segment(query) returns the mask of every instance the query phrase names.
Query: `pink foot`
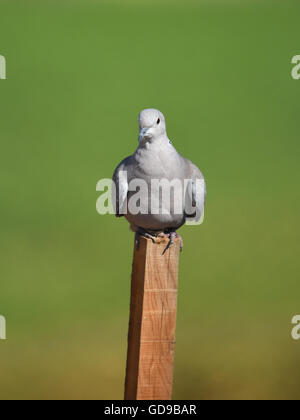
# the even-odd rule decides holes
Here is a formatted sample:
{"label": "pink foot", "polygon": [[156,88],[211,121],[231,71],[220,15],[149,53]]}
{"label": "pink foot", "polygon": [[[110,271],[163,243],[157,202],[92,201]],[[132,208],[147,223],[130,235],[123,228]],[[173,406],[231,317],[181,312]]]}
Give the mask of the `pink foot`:
{"label": "pink foot", "polygon": [[171,231],[170,233],[166,233],[163,235],[171,240],[169,242],[163,253],[163,256],[166,252],[166,251],[174,245],[175,239],[177,239],[177,237],[180,241],[180,250],[182,253],[183,247],[183,240],[181,236],[175,231]]}

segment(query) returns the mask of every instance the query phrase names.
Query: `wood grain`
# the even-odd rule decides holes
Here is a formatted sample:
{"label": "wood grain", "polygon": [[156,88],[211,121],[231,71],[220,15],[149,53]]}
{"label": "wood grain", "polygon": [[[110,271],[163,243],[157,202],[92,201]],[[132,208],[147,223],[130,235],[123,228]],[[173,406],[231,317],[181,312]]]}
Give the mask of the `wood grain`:
{"label": "wood grain", "polygon": [[180,247],[179,239],[163,256],[162,254],[167,244],[166,240],[159,240],[154,245],[150,239],[141,238],[139,250],[135,249],[132,274],[131,297],[127,363],[125,387],[125,400],[170,400],[172,396],[175,337],[177,310],[178,280],[178,267]]}

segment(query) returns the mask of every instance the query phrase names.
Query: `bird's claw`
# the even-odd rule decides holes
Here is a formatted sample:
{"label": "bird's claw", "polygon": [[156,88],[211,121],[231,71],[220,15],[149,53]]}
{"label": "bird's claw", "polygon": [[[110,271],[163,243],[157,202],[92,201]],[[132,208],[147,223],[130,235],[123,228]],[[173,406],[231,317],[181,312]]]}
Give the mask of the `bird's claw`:
{"label": "bird's claw", "polygon": [[172,231],[162,232],[160,233],[156,236],[151,235],[150,233],[141,228],[139,228],[136,232],[135,241],[137,251],[138,249],[139,251],[140,241],[140,237],[142,236],[148,239],[151,239],[153,243],[156,243],[157,238],[165,238],[169,239],[169,241],[162,255],[166,255],[165,254],[169,248],[170,249],[174,244],[177,237],[180,241],[180,252],[182,252],[183,248],[183,242],[182,238],[176,231]]}
{"label": "bird's claw", "polygon": [[142,236],[148,239],[151,239],[153,243],[156,243],[156,238],[148,232],[140,228],[136,231],[135,239],[136,249],[139,250],[140,242],[140,237]]}
{"label": "bird's claw", "polygon": [[180,252],[182,252],[183,248],[183,240],[181,236],[175,231],[172,231],[168,233],[165,233],[165,237],[166,237],[170,239],[168,244],[163,253],[163,255],[165,254],[167,250],[171,248],[174,244],[176,239],[178,238],[180,241]]}

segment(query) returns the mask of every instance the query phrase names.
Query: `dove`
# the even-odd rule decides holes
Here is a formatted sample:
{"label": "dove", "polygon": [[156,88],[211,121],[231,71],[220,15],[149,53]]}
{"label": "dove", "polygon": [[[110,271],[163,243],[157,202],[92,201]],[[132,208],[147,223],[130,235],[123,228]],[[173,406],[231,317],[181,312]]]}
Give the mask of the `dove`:
{"label": "dove", "polygon": [[[168,245],[164,252],[173,245],[176,238],[180,238],[180,247],[183,248],[183,241],[177,230],[186,223],[193,221],[197,222],[203,217],[206,194],[206,185],[203,174],[196,165],[179,154],[168,137],[166,129],[166,121],[164,115],[157,109],[145,109],[139,115],[138,121],[139,125],[139,143],[135,153],[122,161],[117,167],[113,175],[113,180],[115,187],[115,216],[120,217],[124,216],[130,224],[131,229],[136,235],[136,244],[138,248],[140,236],[150,238],[154,243],[158,237],[165,237],[169,239]],[[131,199],[137,192],[135,188],[131,188],[131,183],[137,186],[139,180],[145,188],[141,188],[139,192],[139,211],[132,211],[129,204]],[[169,183],[169,190],[163,190],[163,186]]]}

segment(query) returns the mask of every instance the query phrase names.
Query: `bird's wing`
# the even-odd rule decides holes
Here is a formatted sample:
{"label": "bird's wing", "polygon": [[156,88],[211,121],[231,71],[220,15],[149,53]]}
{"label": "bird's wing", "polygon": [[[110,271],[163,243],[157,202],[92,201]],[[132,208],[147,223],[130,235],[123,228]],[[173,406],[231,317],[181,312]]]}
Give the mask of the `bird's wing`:
{"label": "bird's wing", "polygon": [[126,213],[127,207],[128,182],[126,167],[126,164],[129,158],[128,158],[121,162],[121,163],[116,169],[113,176],[113,181],[115,185],[115,189],[114,194],[115,196],[113,200],[114,204],[115,214],[118,217],[122,217]]}
{"label": "bird's wing", "polygon": [[189,181],[186,187],[185,206],[186,224],[198,224],[202,223],[204,216],[204,209],[206,197],[206,185],[204,177],[199,168],[190,161],[187,161],[187,167],[188,177]]}

